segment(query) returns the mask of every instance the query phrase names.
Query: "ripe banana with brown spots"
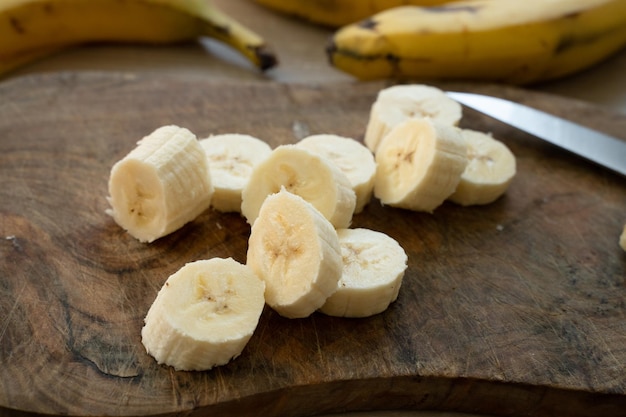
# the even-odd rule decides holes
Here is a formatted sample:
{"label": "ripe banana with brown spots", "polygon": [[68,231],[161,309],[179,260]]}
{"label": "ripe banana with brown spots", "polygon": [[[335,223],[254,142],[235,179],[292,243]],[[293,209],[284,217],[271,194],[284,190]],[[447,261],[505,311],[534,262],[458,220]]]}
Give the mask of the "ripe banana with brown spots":
{"label": "ripe banana with brown spots", "polygon": [[533,0],[529,2],[482,0],[469,0],[433,7],[406,6],[389,9],[357,23],[343,27],[334,34],[326,51],[333,66],[363,80],[384,79],[495,81],[523,85],[564,77],[590,67],[622,49],[626,44],[626,0]]}
{"label": "ripe banana with brown spots", "polygon": [[128,0],[124,1],[106,0],[3,0],[0,4],[0,74],[38,58],[46,52],[74,45],[96,42],[114,42],[160,44],[169,44],[196,40],[202,37],[213,38],[226,44],[238,51],[257,67],[264,70],[277,64],[277,58],[261,37],[218,9],[209,0]]}

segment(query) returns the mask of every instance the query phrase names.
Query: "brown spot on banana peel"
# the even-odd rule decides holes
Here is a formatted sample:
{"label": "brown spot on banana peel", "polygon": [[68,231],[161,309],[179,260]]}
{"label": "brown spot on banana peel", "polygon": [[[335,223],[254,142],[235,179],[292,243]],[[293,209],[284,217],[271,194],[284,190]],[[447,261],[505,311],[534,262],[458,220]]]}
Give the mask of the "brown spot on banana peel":
{"label": "brown spot on banana peel", "polygon": [[22,23],[19,19],[12,17],[9,20],[11,26],[15,32],[19,34],[23,34],[26,33],[26,32]]}
{"label": "brown spot on banana peel", "polygon": [[[394,74],[399,74],[398,65],[402,58],[394,54],[390,53],[382,55],[363,55],[354,51],[343,49],[339,49],[333,39],[331,38],[326,48],[326,53],[330,64],[333,65],[333,58],[337,56],[344,56],[356,60],[366,62],[368,61],[383,60],[387,61],[394,70]],[[425,58],[414,58],[411,60],[418,62],[431,62],[433,59]]]}
{"label": "brown spot on banana peel", "polygon": [[[13,17],[9,17],[9,23],[15,32],[21,35],[27,33],[26,29],[23,22],[19,18]],[[41,6],[45,15],[52,15],[55,11],[55,6],[51,3],[45,3]]]}
{"label": "brown spot on banana peel", "polygon": [[618,26],[604,30],[577,36],[571,35],[562,37],[557,44],[554,50],[554,55],[566,52],[577,47],[587,44],[592,44],[606,37],[614,32],[624,31],[624,27]]}
{"label": "brown spot on banana peel", "polygon": [[[333,66],[333,57],[338,56],[345,56],[356,60],[365,61],[373,61],[371,60],[385,59],[391,62],[396,62],[400,59],[397,56],[390,54],[385,55],[384,58],[380,55],[364,55],[348,49],[340,49],[335,42],[334,36],[331,36],[328,41],[325,50],[329,63]],[[375,20],[368,18],[358,23],[359,26],[370,30],[374,30],[377,24]]]}
{"label": "brown spot on banana peel", "polygon": [[[573,36],[565,36],[560,39],[554,51],[555,55],[568,50],[580,43],[585,43],[580,41],[581,37],[577,38]],[[563,16],[563,19],[568,19],[575,20],[582,14],[579,12],[574,12]],[[586,37],[590,38],[589,41],[593,41],[595,39],[600,37],[602,35],[596,35],[592,37],[594,38]]]}
{"label": "brown spot on banana peel", "polygon": [[369,30],[375,30],[377,25],[378,25],[378,22],[372,18],[367,18],[358,23],[358,27]]}
{"label": "brown spot on banana peel", "polygon": [[[417,79],[411,75],[404,74],[400,68],[401,61],[406,62],[410,59],[405,58],[401,59],[397,55],[391,54],[387,54],[380,56],[366,56],[344,51],[339,51],[335,53],[329,53],[329,62],[334,67],[333,58],[339,56],[349,57],[355,61],[361,61],[365,66],[369,62],[378,61],[376,60],[385,61],[388,65],[388,71],[385,76],[372,78],[367,76],[363,77],[356,74],[351,74],[360,80],[386,79],[399,81],[414,80]],[[415,58],[409,60],[414,62],[427,63],[432,62],[432,59],[424,58]]]}

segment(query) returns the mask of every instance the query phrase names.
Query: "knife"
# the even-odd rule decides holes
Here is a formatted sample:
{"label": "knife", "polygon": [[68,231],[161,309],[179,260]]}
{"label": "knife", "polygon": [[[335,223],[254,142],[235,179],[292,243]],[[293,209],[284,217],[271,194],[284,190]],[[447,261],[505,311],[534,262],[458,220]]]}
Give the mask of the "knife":
{"label": "knife", "polygon": [[509,100],[479,94],[459,92],[447,92],[448,96],[464,105],[505,123],[606,167],[616,172],[626,176],[626,142],[570,121]]}

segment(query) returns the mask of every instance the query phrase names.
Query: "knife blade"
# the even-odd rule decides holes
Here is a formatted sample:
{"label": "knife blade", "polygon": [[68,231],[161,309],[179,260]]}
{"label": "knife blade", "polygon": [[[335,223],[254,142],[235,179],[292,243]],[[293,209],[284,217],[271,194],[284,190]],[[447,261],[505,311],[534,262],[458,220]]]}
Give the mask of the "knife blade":
{"label": "knife blade", "polygon": [[623,175],[626,176],[626,142],[616,138],[573,122],[533,108],[508,100],[480,94],[460,92],[447,92],[448,96],[462,104],[500,121],[583,157]]}

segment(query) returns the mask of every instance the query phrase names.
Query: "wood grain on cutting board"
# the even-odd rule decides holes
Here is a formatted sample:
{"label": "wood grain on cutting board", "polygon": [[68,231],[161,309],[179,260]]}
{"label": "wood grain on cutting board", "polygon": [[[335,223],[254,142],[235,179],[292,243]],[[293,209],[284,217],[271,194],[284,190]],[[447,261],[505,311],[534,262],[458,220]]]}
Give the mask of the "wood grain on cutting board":
{"label": "wood grain on cutting board", "polygon": [[[227,365],[207,372],[176,372],[147,356],[139,339],[143,318],[165,278],[189,261],[218,256],[245,262],[249,225],[238,215],[208,211],[182,229],[150,245],[137,242],[105,215],[108,171],[143,136],[165,123],[185,126],[201,137],[216,133],[249,133],[275,145],[295,142],[301,134],[334,133],[361,140],[371,104],[382,84],[290,85],[265,82],[216,82],[195,78],[70,72],[15,78],[0,85],[0,408],[58,415],[253,415],[276,416],[373,409],[416,409],[520,415],[623,415],[626,408],[626,255],[616,244],[626,218],[626,179],[467,109],[462,126],[491,132],[517,155],[518,174],[505,197],[486,207],[461,207],[447,202],[431,215],[384,207],[375,200],[353,220],[353,226],[380,230],[399,240],[410,260],[398,300],[386,312],[367,319],[344,319],[315,314],[306,319],[288,320],[266,307],[257,330],[241,356]],[[445,87],[485,92],[522,101],[624,138],[626,117],[597,107],[518,89],[456,84]]]}

